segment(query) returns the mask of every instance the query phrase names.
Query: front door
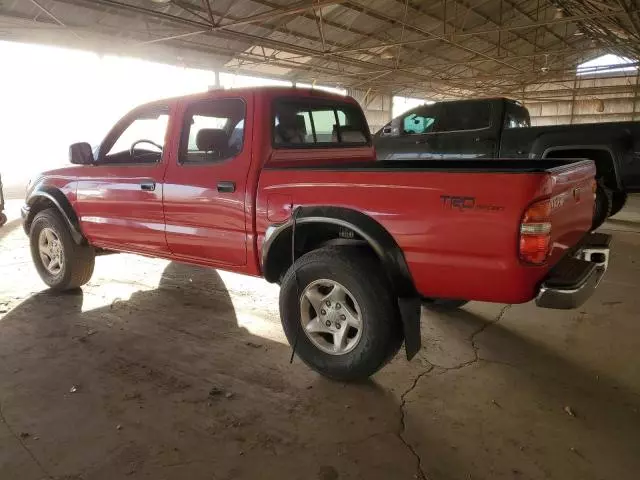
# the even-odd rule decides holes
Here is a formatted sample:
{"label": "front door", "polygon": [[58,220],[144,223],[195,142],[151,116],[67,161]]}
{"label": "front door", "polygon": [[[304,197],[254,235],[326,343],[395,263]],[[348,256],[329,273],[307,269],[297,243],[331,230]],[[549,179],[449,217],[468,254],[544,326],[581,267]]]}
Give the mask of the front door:
{"label": "front door", "polygon": [[83,168],[86,174],[79,176],[77,187],[77,210],[83,232],[92,245],[144,253],[164,253],[168,252],[164,229],[164,216],[162,202],[164,172],[170,156],[170,148],[165,148],[169,120],[172,114],[172,104],[155,104],[136,109],[119,122],[101,145],[95,165]]}
{"label": "front door", "polygon": [[375,141],[377,160],[409,160],[438,158],[438,145],[439,141],[438,134],[434,132],[437,128],[439,105],[425,105],[409,111],[395,119],[376,134]]}
{"label": "front door", "polygon": [[181,131],[178,158],[170,163],[165,177],[164,202],[167,241],[170,251],[178,258],[216,266],[234,265],[238,266],[247,264],[247,232],[245,208],[245,200],[247,177],[251,160],[251,122],[245,122],[246,111],[251,111],[251,96],[246,99],[231,98],[205,99],[186,101],[180,105]]}

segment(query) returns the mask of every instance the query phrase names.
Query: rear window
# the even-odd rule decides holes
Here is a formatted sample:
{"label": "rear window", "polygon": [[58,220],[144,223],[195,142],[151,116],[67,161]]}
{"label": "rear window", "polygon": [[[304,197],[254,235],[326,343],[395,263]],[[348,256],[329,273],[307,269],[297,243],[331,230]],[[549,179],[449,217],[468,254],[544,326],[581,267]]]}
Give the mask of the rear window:
{"label": "rear window", "polygon": [[367,124],[361,111],[357,106],[348,103],[320,102],[315,99],[297,99],[293,100],[280,100],[275,103],[273,122],[273,145],[277,148],[300,148],[360,146],[368,144],[370,139]]}
{"label": "rear window", "polygon": [[520,128],[525,128],[530,127],[530,117],[527,109],[520,105],[511,102],[507,102],[506,107],[504,127],[505,129]]}
{"label": "rear window", "polygon": [[489,102],[481,100],[480,101],[446,102],[442,104],[442,118],[438,130],[443,132],[450,131],[455,131],[474,130],[488,128],[491,124],[491,107]]}

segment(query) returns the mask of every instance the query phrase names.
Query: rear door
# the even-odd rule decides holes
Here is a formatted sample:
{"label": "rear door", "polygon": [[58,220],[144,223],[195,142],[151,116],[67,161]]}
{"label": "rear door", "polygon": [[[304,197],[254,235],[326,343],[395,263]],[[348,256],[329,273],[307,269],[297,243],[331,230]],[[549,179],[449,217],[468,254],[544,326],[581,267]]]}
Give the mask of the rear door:
{"label": "rear door", "polygon": [[425,105],[412,110],[395,119],[376,134],[374,141],[378,160],[430,159],[438,158],[439,140],[438,136],[435,132],[439,118],[440,104]]}
{"label": "rear door", "polygon": [[118,123],[102,144],[95,166],[83,168],[84,175],[78,179],[77,194],[77,208],[83,232],[92,244],[102,246],[147,253],[161,253],[167,251],[164,229],[164,216],[162,203],[163,179],[166,166],[171,156],[168,131],[168,124],[174,113],[174,103],[162,103],[142,107],[135,110]]}
{"label": "rear door", "polygon": [[485,100],[478,101],[446,102],[442,104],[441,118],[436,128],[438,137],[437,147],[435,153],[436,157],[442,159],[461,159],[492,158],[496,156],[497,151],[496,133],[499,129],[499,125],[492,125],[492,107],[490,102]]}
{"label": "rear door", "polygon": [[252,112],[253,96],[244,98],[205,98],[184,101],[180,106],[179,120],[181,127],[177,158],[170,163],[165,179],[164,198],[164,212],[166,220],[166,235],[169,248],[173,254],[184,259],[212,265],[230,265],[239,266],[247,264],[247,232],[245,222],[245,202],[247,178],[251,160],[251,122],[245,121],[247,112]]}

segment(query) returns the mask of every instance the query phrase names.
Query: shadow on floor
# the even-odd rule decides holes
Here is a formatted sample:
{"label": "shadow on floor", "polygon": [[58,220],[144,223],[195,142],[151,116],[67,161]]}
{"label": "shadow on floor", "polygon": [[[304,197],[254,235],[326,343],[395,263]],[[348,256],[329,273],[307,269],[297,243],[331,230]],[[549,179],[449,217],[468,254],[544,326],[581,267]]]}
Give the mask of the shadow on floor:
{"label": "shadow on floor", "polygon": [[[128,298],[110,299],[107,304],[93,308],[103,288],[107,296],[110,283],[85,294],[80,290],[61,295],[45,291],[31,297],[0,319],[0,397],[5,418],[18,437],[0,437],[0,479],[24,478],[25,467],[34,461],[5,445],[23,442],[46,469],[38,474],[98,479],[129,478],[311,478],[330,478],[340,470],[342,478],[388,478],[395,471],[410,479],[416,472],[415,459],[396,435],[400,428],[400,407],[396,396],[372,381],[359,385],[346,385],[322,379],[297,360],[289,366],[290,347],[254,334],[239,324],[233,300],[216,270],[169,263],[156,289],[135,292]],[[385,446],[391,454],[363,462],[371,450]]]}
{"label": "shadow on floor", "polygon": [[[410,366],[400,357],[374,380],[360,385],[346,385],[322,379],[298,361],[289,366],[289,346],[251,332],[254,323],[277,322],[250,306],[251,299],[233,299],[216,270],[169,263],[157,287],[128,295],[109,290],[118,286],[111,282],[60,296],[46,291],[30,297],[0,320],[0,403],[10,431],[0,425],[0,479],[55,477],[103,479],[123,478],[206,479],[366,479],[416,478],[416,459],[411,448],[420,454],[422,468],[429,479],[472,478],[555,478],[570,479],[625,478],[639,467],[638,416],[632,413],[639,396],[499,324],[488,326],[486,318],[469,310],[423,317],[423,322],[439,328],[444,349],[453,342],[468,343],[472,336],[481,360],[462,368],[436,369],[419,380],[402,409],[398,397],[412,381]],[[576,417],[562,410],[569,404]]]}

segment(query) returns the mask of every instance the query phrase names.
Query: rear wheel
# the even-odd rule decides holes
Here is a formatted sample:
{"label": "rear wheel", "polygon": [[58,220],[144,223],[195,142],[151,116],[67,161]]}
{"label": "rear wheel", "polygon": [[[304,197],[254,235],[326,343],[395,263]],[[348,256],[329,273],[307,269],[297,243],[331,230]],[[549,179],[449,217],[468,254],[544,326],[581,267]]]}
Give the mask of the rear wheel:
{"label": "rear wheel", "polygon": [[54,290],[62,291],[77,288],[87,283],[93,274],[95,255],[93,248],[87,245],[79,245],[74,242],[64,221],[55,209],[47,209],[37,213],[30,227],[30,243],[32,259],[41,278],[48,286]]}
{"label": "rear wheel", "polygon": [[431,310],[438,311],[449,311],[457,309],[463,306],[468,303],[468,300],[455,299],[433,298],[424,298],[422,302],[425,307]]}
{"label": "rear wheel", "polygon": [[7,217],[4,213],[0,213],[0,227],[2,227],[7,221]]}
{"label": "rear wheel", "polygon": [[613,199],[613,191],[609,188],[605,186],[602,180],[598,180],[596,194],[592,224],[592,230],[594,230],[601,226],[612,213]]}
{"label": "rear wheel", "polygon": [[402,342],[402,330],[400,316],[395,298],[376,258],[366,250],[346,247],[330,247],[309,252],[296,261],[283,278],[280,295],[280,312],[284,330],[290,344],[295,346],[297,355],[314,370],[329,378],[346,381],[365,379],[379,370],[397,353]]}

